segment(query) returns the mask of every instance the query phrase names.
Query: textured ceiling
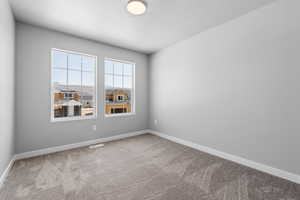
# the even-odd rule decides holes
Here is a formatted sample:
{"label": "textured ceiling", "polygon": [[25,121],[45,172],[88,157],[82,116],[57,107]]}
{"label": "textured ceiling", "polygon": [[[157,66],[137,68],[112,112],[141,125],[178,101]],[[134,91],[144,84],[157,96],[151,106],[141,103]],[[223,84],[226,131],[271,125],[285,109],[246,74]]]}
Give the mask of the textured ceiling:
{"label": "textured ceiling", "polygon": [[147,0],[148,6],[147,13],[141,16],[132,16],[125,11],[126,0],[10,0],[14,14],[17,20],[31,24],[94,40],[146,53],[151,53],[166,47],[180,40],[184,39],[209,28],[223,23],[234,18],[236,18],[252,10],[274,1],[275,0]]}

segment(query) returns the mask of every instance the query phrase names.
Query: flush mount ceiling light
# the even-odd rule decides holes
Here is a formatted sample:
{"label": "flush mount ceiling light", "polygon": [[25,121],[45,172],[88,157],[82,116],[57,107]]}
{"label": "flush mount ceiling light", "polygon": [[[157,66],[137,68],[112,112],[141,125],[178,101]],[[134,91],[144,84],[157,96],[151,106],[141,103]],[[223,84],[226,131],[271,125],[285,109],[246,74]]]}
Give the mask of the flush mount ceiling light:
{"label": "flush mount ceiling light", "polygon": [[145,13],[147,8],[146,2],[143,0],[129,0],[127,6],[127,11],[132,14],[135,15],[140,15]]}

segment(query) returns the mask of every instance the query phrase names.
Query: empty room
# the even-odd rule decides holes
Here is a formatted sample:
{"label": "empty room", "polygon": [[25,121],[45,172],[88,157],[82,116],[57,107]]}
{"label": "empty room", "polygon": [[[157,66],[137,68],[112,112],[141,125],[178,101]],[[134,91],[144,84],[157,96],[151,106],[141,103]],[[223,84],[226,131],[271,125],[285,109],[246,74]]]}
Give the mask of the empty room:
{"label": "empty room", "polygon": [[300,0],[0,0],[0,200],[300,200]]}

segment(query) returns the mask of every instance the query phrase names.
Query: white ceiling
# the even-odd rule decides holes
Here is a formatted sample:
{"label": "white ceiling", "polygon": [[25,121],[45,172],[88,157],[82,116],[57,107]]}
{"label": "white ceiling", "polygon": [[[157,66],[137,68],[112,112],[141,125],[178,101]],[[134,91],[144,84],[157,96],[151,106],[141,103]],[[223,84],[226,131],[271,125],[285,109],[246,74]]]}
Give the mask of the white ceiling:
{"label": "white ceiling", "polygon": [[275,0],[146,0],[148,4],[148,8],[147,13],[141,16],[132,16],[125,11],[126,0],[10,0],[14,14],[17,20],[39,26],[45,27],[78,36],[122,47],[146,53],[152,53],[178,41],[242,15],[250,11]]}

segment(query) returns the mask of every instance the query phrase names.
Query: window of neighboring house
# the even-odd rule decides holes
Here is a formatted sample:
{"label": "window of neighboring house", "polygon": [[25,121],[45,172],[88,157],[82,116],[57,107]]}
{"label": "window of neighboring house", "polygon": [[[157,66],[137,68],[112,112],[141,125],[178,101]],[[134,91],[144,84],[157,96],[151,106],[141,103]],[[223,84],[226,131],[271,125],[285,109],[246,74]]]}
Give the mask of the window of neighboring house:
{"label": "window of neighboring house", "polygon": [[51,74],[51,121],[60,121],[81,119],[94,118],[96,117],[96,79],[97,57],[80,53],[56,49],[52,49]]}
{"label": "window of neighboring house", "polygon": [[123,101],[124,99],[124,95],[118,95],[117,97],[118,101]]}
{"label": "window of neighboring house", "polygon": [[112,108],[111,111],[111,113],[122,113],[126,112],[126,108]]}
{"label": "window of neighboring house", "polygon": [[121,114],[132,114],[135,112],[134,89],[135,65],[134,63],[124,61],[120,61],[112,59],[105,59],[105,116],[117,116]]}
{"label": "window of neighboring house", "polygon": [[65,93],[64,96],[65,99],[68,99],[73,97],[73,95],[68,93]]}

